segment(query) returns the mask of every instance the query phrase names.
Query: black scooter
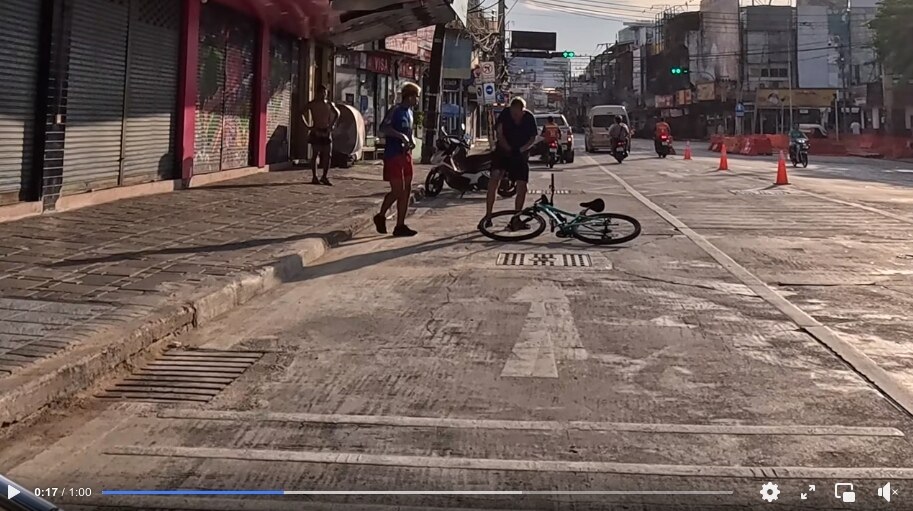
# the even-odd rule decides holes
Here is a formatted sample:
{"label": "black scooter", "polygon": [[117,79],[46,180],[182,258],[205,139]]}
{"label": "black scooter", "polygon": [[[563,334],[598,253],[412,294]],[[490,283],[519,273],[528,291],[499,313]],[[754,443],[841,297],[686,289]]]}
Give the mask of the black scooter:
{"label": "black scooter", "polygon": [[809,149],[809,143],[808,139],[800,139],[790,146],[789,155],[794,168],[801,164],[803,168],[807,168],[809,161],[808,157]]}
{"label": "black scooter", "polygon": [[[451,188],[460,192],[461,196],[469,191],[484,191],[488,189],[494,152],[490,151],[484,153],[473,155],[468,154],[470,147],[467,141],[463,138],[448,135],[447,131],[442,127],[435,145],[437,150],[432,159],[433,168],[428,174],[425,181],[425,194],[430,197],[434,197],[440,194],[443,189],[445,183]],[[498,193],[503,197],[513,197],[516,193],[516,183],[505,175],[501,181]]]}

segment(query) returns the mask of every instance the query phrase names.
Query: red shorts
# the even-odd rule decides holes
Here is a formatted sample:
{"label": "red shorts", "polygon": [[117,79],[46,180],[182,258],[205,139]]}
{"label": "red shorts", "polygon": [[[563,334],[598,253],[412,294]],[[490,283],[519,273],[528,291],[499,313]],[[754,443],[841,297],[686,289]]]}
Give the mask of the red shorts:
{"label": "red shorts", "polygon": [[413,156],[409,153],[404,153],[384,159],[383,170],[383,180],[390,182],[396,181],[398,182],[411,181],[413,177]]}

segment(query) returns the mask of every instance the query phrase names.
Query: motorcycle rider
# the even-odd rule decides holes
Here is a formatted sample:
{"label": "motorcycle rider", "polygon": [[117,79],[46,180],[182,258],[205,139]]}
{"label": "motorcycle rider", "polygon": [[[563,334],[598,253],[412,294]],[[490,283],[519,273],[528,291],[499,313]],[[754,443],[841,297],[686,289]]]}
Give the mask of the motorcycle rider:
{"label": "motorcycle rider", "polygon": [[808,136],[799,129],[798,125],[794,125],[789,132],[789,154],[791,159],[798,160],[798,155],[797,151],[799,142],[808,142]]}
{"label": "motorcycle rider", "polygon": [[[542,129],[541,134],[543,138],[543,145],[542,154],[546,157],[548,157],[548,149],[551,143],[556,142],[557,143],[560,138],[561,134],[560,128],[554,120],[553,115],[546,118],[546,122]],[[559,146],[559,156],[560,154],[560,143]]]}
{"label": "motorcycle rider", "polygon": [[615,145],[618,140],[625,140],[625,150],[629,153],[629,145],[630,141],[629,138],[630,131],[627,125],[623,122],[623,118],[617,115],[615,118],[615,124],[612,125],[609,130],[609,134],[611,146],[614,150]]}
{"label": "motorcycle rider", "polygon": [[671,138],[671,126],[667,123],[663,117],[659,117],[656,123],[655,128],[655,134],[654,143],[656,152],[659,153],[661,148],[661,137],[665,135]]}

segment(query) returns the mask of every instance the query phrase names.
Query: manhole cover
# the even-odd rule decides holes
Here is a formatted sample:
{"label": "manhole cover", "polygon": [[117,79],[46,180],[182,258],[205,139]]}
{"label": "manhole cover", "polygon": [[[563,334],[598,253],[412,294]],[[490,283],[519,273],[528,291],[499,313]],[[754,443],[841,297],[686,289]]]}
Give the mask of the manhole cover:
{"label": "manhole cover", "polygon": [[769,188],[762,189],[736,190],[730,190],[731,193],[738,195],[787,195],[791,193],[790,191],[782,188],[777,188],[773,189]]}
{"label": "manhole cover", "polygon": [[[553,193],[551,191],[546,189],[547,190],[531,190],[527,193],[537,195],[544,194],[549,195],[547,194]],[[571,194],[572,192],[571,190],[557,189],[553,192],[557,195],[567,194]]]}
{"label": "manhole cover", "polygon": [[143,401],[174,402],[182,401],[195,402],[208,402],[234,381],[245,371],[263,356],[261,352],[234,351],[196,350],[192,351],[170,350],[157,359],[132,374],[97,397]]}
{"label": "manhole cover", "polygon": [[592,267],[592,262],[590,256],[585,254],[551,253],[512,253],[499,253],[497,261],[497,265],[502,266],[552,266],[575,267]]}

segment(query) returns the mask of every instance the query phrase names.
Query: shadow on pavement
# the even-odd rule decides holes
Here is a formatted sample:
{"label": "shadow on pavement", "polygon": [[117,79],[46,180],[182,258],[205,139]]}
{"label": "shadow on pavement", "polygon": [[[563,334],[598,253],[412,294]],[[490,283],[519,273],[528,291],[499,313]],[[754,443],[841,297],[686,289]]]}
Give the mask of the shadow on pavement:
{"label": "shadow on pavement", "polygon": [[424,253],[460,244],[483,236],[478,233],[467,233],[442,240],[438,239],[420,242],[416,244],[363,254],[359,254],[308,267],[304,271],[299,277],[290,281],[293,282],[347,273],[402,257]]}
{"label": "shadow on pavement", "polygon": [[198,253],[227,252],[277,244],[293,242],[311,238],[324,239],[331,245],[337,245],[350,237],[350,233],[341,229],[324,233],[307,233],[285,237],[263,238],[228,243],[182,247],[174,247],[122,252],[104,256],[85,258],[70,259],[48,265],[53,268],[102,263],[110,263],[152,255],[178,255]]}

